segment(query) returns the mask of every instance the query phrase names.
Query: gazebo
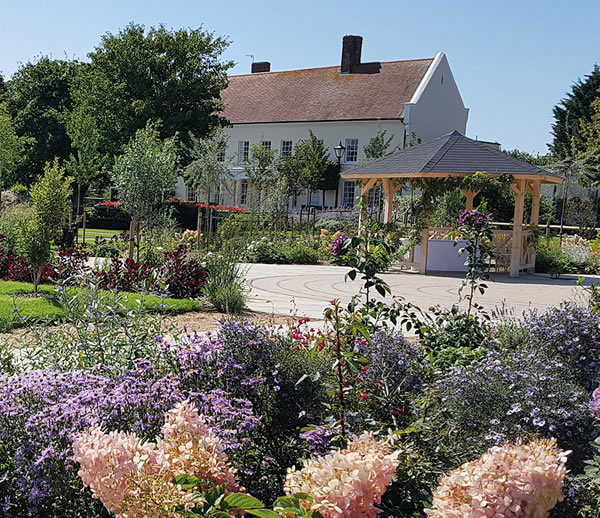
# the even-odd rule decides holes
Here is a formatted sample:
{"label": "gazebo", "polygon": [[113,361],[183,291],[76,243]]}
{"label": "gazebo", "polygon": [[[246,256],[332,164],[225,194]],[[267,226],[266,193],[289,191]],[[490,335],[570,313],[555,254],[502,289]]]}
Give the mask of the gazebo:
{"label": "gazebo", "polygon": [[[384,222],[392,222],[392,201],[395,193],[403,187],[404,183],[416,179],[424,181],[449,177],[462,177],[471,175],[477,172],[485,172],[491,177],[508,174],[513,176],[511,188],[515,194],[514,218],[512,231],[495,231],[495,235],[510,251],[510,277],[518,277],[521,271],[533,271],[535,263],[535,251],[528,246],[528,235],[523,229],[523,219],[525,195],[529,191],[532,196],[532,206],[530,224],[538,226],[541,191],[541,184],[562,184],[562,178],[553,173],[513,157],[499,150],[496,145],[471,139],[455,131],[430,142],[419,144],[366,163],[344,169],[340,176],[347,180],[356,180],[362,182],[362,196],[366,197],[373,186],[381,182],[385,193]],[[419,272],[425,274],[427,270],[428,242],[433,228],[425,228],[421,234]],[[466,209],[472,209],[476,191],[461,190],[466,199]]]}

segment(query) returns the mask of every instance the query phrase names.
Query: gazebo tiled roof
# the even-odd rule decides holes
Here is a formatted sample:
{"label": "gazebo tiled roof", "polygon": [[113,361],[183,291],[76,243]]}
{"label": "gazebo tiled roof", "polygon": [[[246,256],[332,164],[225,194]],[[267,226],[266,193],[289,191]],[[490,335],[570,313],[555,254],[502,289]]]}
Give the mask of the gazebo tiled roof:
{"label": "gazebo tiled roof", "polygon": [[488,143],[473,140],[455,131],[432,141],[414,146],[366,163],[343,169],[342,176],[347,179],[358,178],[364,179],[374,175],[380,178],[440,177],[472,174],[479,171],[484,171],[491,175],[510,174],[518,178],[536,180],[545,183],[562,183],[560,176],[539,167],[513,157],[501,151]]}

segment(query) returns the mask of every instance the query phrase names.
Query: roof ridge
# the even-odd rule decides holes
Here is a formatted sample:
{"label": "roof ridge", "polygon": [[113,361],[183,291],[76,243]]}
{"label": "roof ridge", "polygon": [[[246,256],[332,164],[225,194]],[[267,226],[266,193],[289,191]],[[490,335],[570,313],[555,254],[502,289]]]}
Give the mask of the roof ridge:
{"label": "roof ridge", "polygon": [[[236,74],[228,75],[228,78],[249,76],[270,75],[279,73],[298,72],[310,70],[319,70],[340,68],[340,65],[328,65],[330,66],[312,67],[308,67],[296,69],[281,70],[265,72]],[[361,65],[376,63],[384,64],[395,63],[404,63],[420,61],[433,61],[436,57],[430,57],[426,58],[417,58],[401,60],[379,61],[372,61],[361,63]],[[351,73],[346,75],[352,75]]]}
{"label": "roof ridge", "polygon": [[437,164],[450,150],[454,145],[460,137],[451,133],[439,138],[445,138],[447,139],[438,150],[435,154],[423,167],[423,171],[433,171],[433,164]]}

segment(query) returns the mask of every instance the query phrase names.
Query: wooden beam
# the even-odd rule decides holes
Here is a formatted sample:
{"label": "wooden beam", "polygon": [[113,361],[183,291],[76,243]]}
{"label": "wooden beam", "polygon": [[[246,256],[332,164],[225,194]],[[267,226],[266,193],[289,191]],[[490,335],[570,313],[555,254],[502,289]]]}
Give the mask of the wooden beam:
{"label": "wooden beam", "polygon": [[370,178],[368,179],[362,179],[362,196],[365,196],[369,191],[377,182],[380,178]]}
{"label": "wooden beam", "polygon": [[522,252],[522,239],[523,223],[524,201],[526,189],[526,180],[517,180],[511,184],[511,188],[515,193],[515,203],[513,223],[512,245],[511,256],[510,277],[518,277],[519,275]]}
{"label": "wooden beam", "polygon": [[466,199],[465,206],[466,210],[473,210],[473,203],[474,199],[479,192],[480,191],[474,191],[462,189],[460,189],[460,192],[464,195]]}

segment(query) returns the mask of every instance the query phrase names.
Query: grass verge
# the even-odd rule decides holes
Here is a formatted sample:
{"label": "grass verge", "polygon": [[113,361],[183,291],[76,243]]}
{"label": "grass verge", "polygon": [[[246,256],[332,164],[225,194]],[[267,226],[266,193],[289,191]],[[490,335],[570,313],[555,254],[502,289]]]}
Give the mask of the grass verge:
{"label": "grass verge", "polygon": [[[39,286],[40,296],[33,297],[33,285],[30,283],[10,281],[0,281],[0,331],[7,331],[22,324],[16,319],[20,315],[32,320],[60,321],[64,316],[64,310],[54,286],[44,285]],[[123,293],[127,298],[127,310],[133,309],[141,304],[143,308],[151,312],[174,314],[204,310],[202,303],[196,300],[186,299],[161,298],[156,296],[142,295],[135,293]],[[14,311],[16,306],[18,313]]]}

